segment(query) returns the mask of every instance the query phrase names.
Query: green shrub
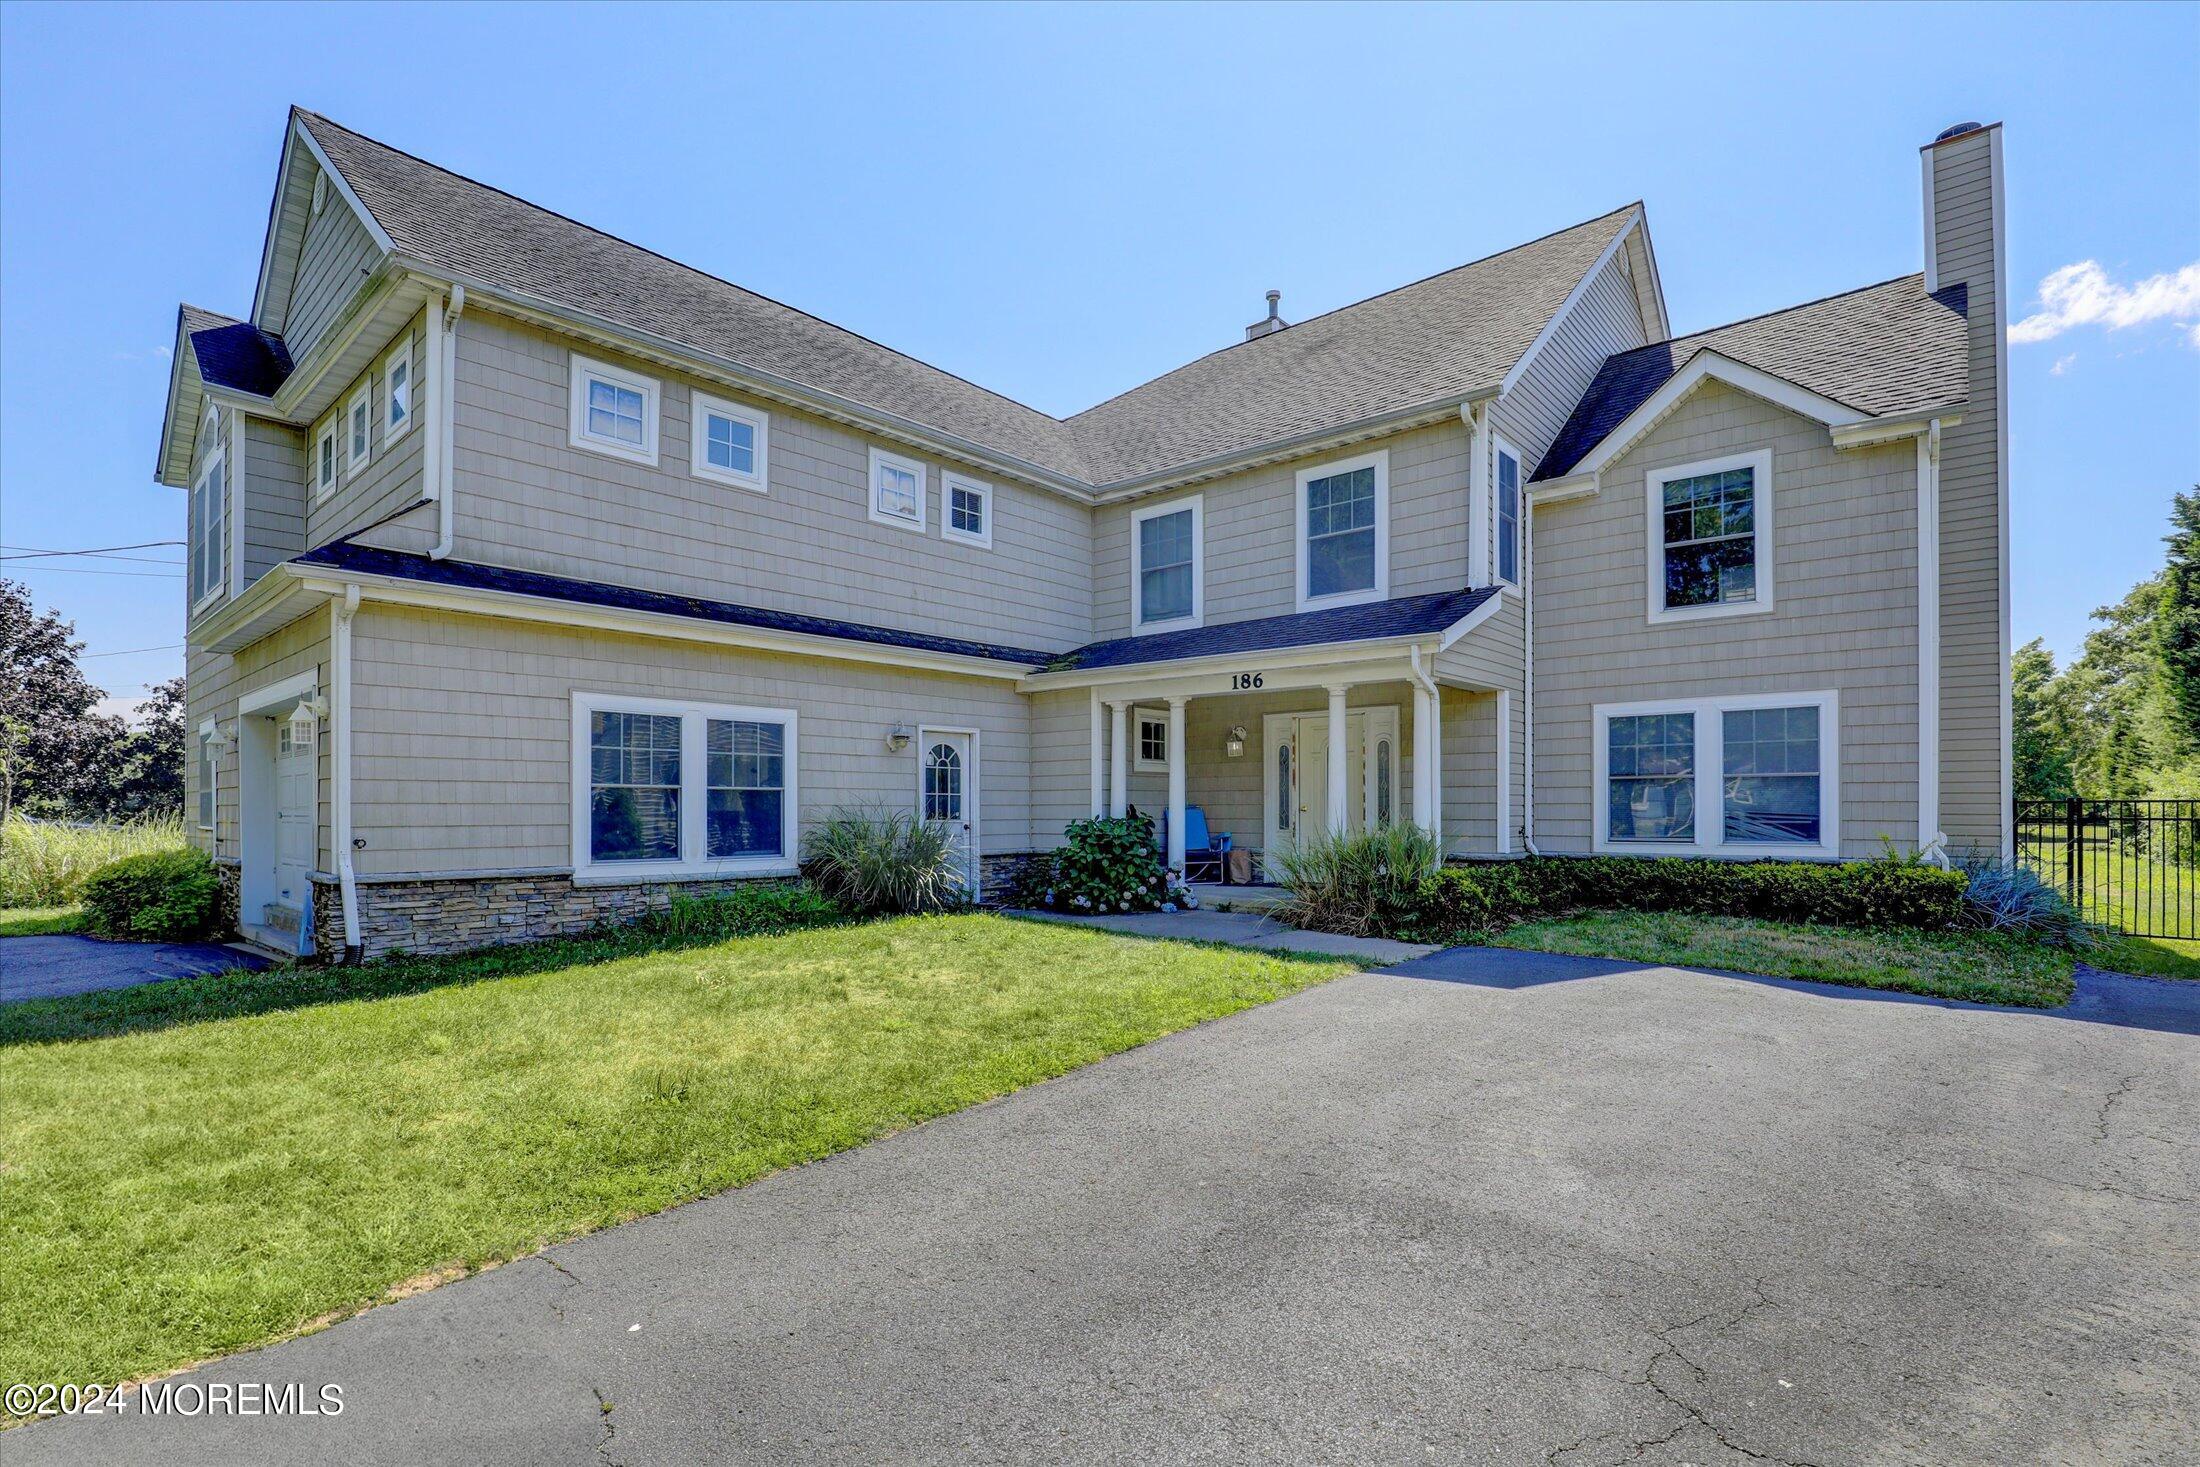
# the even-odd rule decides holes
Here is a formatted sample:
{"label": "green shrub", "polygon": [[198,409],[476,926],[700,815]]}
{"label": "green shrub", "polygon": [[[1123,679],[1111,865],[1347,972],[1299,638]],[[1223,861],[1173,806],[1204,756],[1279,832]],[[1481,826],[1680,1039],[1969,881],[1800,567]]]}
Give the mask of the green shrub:
{"label": "green shrub", "polygon": [[668,906],[634,925],[649,935],[677,941],[708,940],[776,934],[846,921],[844,909],[807,881],[756,881],[705,894],[673,893]]}
{"label": "green shrub", "polygon": [[1336,837],[1321,835],[1286,844],[1272,855],[1282,885],[1292,893],[1276,914],[1292,925],[1359,936],[1391,934],[1412,925],[1419,912],[1421,884],[1438,864],[1438,844],[1425,830],[1411,824],[1392,824],[1361,834]]}
{"label": "green shrub", "polygon": [[1464,941],[1486,936],[1516,922],[1593,908],[1759,918],[1799,924],[1938,930],[1965,924],[1967,877],[1908,858],[1837,863],[1724,861],[1686,858],[1548,857],[1511,862],[1447,867],[1423,879],[1415,912],[1399,933],[1426,942]]}
{"label": "green shrub", "polygon": [[82,826],[35,820],[12,813],[0,827],[0,907],[42,907],[67,905],[77,901],[85,879],[95,871],[125,856],[186,847],[185,831],[179,817],[148,818],[120,823]]}
{"label": "green shrub", "polygon": [[922,821],[909,811],[846,807],[833,810],[809,835],[803,871],[828,899],[852,912],[870,916],[947,910],[968,904],[967,874],[962,856],[945,828]]}
{"label": "green shrub", "polygon": [[187,847],[128,856],[105,865],[83,880],[81,895],[87,928],[96,935],[114,939],[182,941],[204,937],[214,931],[218,882],[210,859],[202,852]]}
{"label": "green shrub", "polygon": [[1104,913],[1149,911],[1196,905],[1186,889],[1171,879],[1156,844],[1152,819],[1134,812],[1123,817],[1097,817],[1073,822],[1066,828],[1064,845],[1044,865],[1041,878],[1025,883],[1024,895],[1030,905],[1073,913]]}

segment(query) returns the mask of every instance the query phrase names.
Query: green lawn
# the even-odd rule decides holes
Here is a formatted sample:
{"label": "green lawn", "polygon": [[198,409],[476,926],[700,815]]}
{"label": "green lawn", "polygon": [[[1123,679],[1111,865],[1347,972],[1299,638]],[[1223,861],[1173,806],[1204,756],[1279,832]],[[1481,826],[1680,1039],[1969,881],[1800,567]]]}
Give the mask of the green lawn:
{"label": "green lawn", "polygon": [[[2110,930],[2101,949],[2085,955],[2088,962],[2110,971],[2187,979],[2200,978],[2200,941],[2126,936],[2118,928],[2200,931],[2200,869],[2160,858],[2131,841],[2116,839],[2097,826],[2083,843],[2076,884],[2082,915]],[[2060,821],[2028,821],[2020,834],[2020,850],[2026,865],[2070,896],[2071,867]]]}
{"label": "green lawn", "polygon": [[2073,991],[2073,961],[2070,954],[1982,934],[1891,932],[1797,926],[1752,919],[1616,912],[1516,925],[1495,939],[1498,946],[1744,972],[1983,1002],[2053,1007],[2068,1001]]}
{"label": "green lawn", "polygon": [[2172,939],[2134,937],[2111,932],[2100,948],[2083,953],[2084,960],[2096,967],[2120,973],[2182,979],[2200,979],[2200,942]]}
{"label": "green lawn", "polygon": [[1351,970],[1351,962],[1127,938],[1095,930],[976,915],[896,920],[638,954],[613,942],[343,970],[234,974],[0,1009],[0,1380],[127,1380],[284,1335],[384,1298],[408,1280],[481,1266],[835,1152]]}
{"label": "green lawn", "polygon": [[72,906],[0,907],[0,937],[16,937],[78,932],[83,926],[82,908]]}

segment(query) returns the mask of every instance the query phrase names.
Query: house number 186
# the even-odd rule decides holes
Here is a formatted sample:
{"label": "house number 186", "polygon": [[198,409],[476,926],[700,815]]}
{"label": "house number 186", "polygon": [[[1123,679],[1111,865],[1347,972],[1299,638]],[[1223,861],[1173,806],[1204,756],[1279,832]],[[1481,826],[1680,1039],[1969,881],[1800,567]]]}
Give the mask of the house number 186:
{"label": "house number 186", "polygon": [[1231,675],[1231,691],[1239,691],[1263,688],[1265,674],[1257,673],[1237,673]]}

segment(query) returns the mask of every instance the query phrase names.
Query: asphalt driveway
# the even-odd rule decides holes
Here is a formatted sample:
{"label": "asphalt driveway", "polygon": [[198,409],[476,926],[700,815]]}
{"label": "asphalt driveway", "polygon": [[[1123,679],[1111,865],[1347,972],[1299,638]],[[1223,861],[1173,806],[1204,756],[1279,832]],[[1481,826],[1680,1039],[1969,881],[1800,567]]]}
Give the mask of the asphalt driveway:
{"label": "asphalt driveway", "polygon": [[240,968],[265,968],[266,960],[230,947],[209,943],[106,942],[77,934],[0,938],[0,1003],[94,992]]}
{"label": "asphalt driveway", "polygon": [[1583,959],[1449,953],[1408,966],[1411,976],[1357,976],[1172,1038],[868,1147],[377,1310],[316,1335],[203,1368],[184,1381],[342,1386],[341,1416],[73,1420],[30,1426],[4,1439],[10,1467],[40,1463],[925,1461],[1934,1462],[2187,1461],[2200,1407],[2200,1039],[2154,1027],[1929,1003]]}

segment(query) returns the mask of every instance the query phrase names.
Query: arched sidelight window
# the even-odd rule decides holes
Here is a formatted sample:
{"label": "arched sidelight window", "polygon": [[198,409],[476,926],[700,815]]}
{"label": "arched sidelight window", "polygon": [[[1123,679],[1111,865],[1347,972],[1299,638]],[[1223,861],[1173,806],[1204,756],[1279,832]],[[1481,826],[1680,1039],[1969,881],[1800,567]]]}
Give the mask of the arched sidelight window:
{"label": "arched sidelight window", "polygon": [[927,753],[923,790],[924,819],[947,821],[960,820],[963,815],[964,792],[962,759],[958,750],[945,742],[933,745]]}

